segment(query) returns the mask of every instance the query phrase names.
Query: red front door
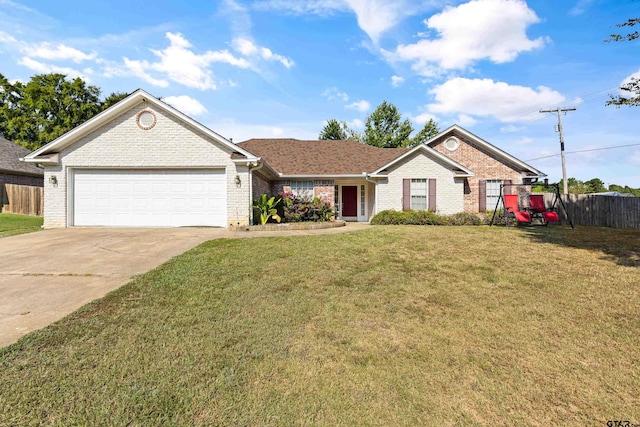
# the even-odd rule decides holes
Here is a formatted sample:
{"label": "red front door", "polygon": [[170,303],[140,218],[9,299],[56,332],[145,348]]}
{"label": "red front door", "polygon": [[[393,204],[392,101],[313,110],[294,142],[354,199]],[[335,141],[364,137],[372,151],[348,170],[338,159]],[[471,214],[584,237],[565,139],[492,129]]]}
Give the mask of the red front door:
{"label": "red front door", "polygon": [[357,186],[342,186],[342,217],[357,217]]}

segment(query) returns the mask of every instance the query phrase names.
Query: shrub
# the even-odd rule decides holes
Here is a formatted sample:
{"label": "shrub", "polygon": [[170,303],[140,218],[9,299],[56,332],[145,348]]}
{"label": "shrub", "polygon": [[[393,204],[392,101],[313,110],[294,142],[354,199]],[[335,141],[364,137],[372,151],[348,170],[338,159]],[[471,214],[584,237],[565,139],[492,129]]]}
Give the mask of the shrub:
{"label": "shrub", "polygon": [[278,214],[277,207],[281,201],[281,197],[276,200],[275,196],[268,198],[267,194],[262,194],[258,199],[254,200],[253,205],[254,209],[259,212],[259,217],[254,219],[259,220],[261,225],[265,225],[269,219],[273,219],[279,223],[281,221],[281,217]]}
{"label": "shrub", "polygon": [[484,223],[482,218],[475,214],[471,213],[460,212],[455,214],[449,215],[445,217],[447,225],[481,225]]}
{"label": "shrub", "polygon": [[371,220],[371,224],[378,225],[481,225],[484,223],[482,218],[475,214],[462,212],[451,215],[441,215],[428,211],[422,210],[418,211],[412,210],[402,211],[387,210],[377,213]]}
{"label": "shrub", "polygon": [[281,196],[283,200],[283,217],[285,222],[322,222],[331,220],[334,214],[330,204],[321,200],[316,197],[312,199],[299,197],[291,193],[282,192]]}

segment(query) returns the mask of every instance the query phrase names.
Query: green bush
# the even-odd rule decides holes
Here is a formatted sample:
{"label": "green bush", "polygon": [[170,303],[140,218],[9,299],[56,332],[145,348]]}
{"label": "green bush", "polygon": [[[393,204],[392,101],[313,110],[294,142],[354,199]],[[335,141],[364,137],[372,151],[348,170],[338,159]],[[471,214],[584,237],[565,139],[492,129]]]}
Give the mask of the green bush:
{"label": "green bush", "polygon": [[480,225],[484,224],[483,218],[475,214],[461,212],[451,215],[441,215],[428,211],[422,210],[418,211],[412,210],[402,211],[387,210],[377,213],[371,220],[371,224],[378,225]]}

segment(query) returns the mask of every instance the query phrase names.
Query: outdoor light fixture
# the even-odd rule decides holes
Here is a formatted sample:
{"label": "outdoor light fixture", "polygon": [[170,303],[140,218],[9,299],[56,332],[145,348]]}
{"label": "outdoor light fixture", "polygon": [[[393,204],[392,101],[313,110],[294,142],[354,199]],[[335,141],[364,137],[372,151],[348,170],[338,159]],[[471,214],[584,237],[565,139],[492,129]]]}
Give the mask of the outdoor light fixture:
{"label": "outdoor light fixture", "polygon": [[234,179],[236,186],[240,186],[241,184],[241,179],[239,175],[235,175],[235,181]]}
{"label": "outdoor light fixture", "polygon": [[49,177],[49,183],[55,185],[59,184],[58,183],[57,178],[55,175],[53,175]]}

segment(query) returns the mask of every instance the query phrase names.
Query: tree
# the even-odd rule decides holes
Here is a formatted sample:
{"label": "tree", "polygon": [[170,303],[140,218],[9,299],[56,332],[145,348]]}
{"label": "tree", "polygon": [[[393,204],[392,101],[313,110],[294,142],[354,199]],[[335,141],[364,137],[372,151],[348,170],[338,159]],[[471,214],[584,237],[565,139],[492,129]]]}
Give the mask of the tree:
{"label": "tree", "polygon": [[362,142],[363,138],[362,134],[350,128],[345,121],[339,121],[335,119],[329,119],[319,135],[318,140],[350,140],[360,142]]}
{"label": "tree", "polygon": [[416,136],[412,138],[407,140],[405,146],[410,147],[414,147],[423,143],[427,141],[440,133],[437,123],[433,119],[429,119],[421,131],[416,134]]}
{"label": "tree", "polygon": [[414,129],[408,120],[401,121],[401,116],[396,106],[384,100],[367,118],[365,127],[364,138],[364,142],[368,145],[385,148],[393,148],[406,146],[409,136]]}
{"label": "tree", "polygon": [[329,119],[324,127],[320,133],[318,139],[323,140],[346,140],[347,136],[346,127],[347,127],[346,122],[340,122],[335,119]]}
{"label": "tree", "polygon": [[[610,100],[606,102],[606,106],[613,105],[619,107],[623,105],[634,106],[640,106],[640,79],[636,78],[631,78],[629,82],[623,84],[619,89],[625,93],[618,95],[610,95]],[[640,38],[640,33],[637,31],[626,34],[611,34],[609,39],[605,42],[612,42],[631,41]],[[626,22],[616,25],[618,28],[633,27],[640,24],[640,18],[630,18]]]}
{"label": "tree", "polygon": [[120,93],[111,94],[104,102],[100,102],[100,89],[95,86],[87,85],[80,77],[68,81],[65,75],[52,73],[32,76],[29,82],[25,84],[20,82],[11,83],[0,73],[0,131],[4,137],[33,150],[53,140],[77,126],[85,122],[104,109],[123,98],[127,95]]}
{"label": "tree", "polygon": [[603,181],[601,179],[597,178],[593,178],[593,179],[586,181],[584,184],[586,188],[588,193],[594,193],[603,192],[607,191]]}

